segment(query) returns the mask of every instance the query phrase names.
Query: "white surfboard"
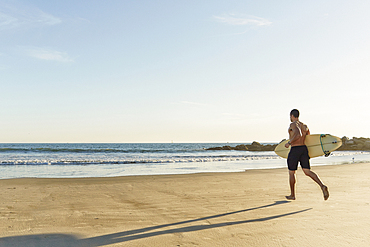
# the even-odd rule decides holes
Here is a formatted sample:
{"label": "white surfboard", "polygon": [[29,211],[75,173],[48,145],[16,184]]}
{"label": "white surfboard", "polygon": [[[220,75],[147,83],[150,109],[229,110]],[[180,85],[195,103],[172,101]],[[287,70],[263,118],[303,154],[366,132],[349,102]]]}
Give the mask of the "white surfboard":
{"label": "white surfboard", "polygon": [[[329,156],[331,152],[339,148],[342,144],[342,140],[338,137],[328,134],[315,134],[313,135],[307,135],[305,139],[305,145],[307,146],[310,158],[312,158],[324,155]],[[289,140],[284,140],[286,141],[281,142],[274,150],[276,154],[283,158],[287,158],[291,148],[292,147],[286,148],[285,145]]]}

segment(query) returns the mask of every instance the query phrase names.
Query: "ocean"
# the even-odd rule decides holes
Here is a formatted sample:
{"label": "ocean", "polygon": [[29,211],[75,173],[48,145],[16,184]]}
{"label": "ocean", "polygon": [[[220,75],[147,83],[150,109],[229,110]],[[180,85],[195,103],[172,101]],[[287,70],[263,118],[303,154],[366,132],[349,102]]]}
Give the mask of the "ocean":
{"label": "ocean", "polygon": [[[239,172],[251,169],[269,169],[286,167],[286,160],[279,157],[273,152],[267,151],[263,152],[241,151],[232,150],[210,151],[204,149],[228,145],[233,146],[246,143],[126,143],[104,143],[62,144],[58,143],[38,144],[2,144],[0,146],[0,179],[32,177],[39,178],[66,178],[89,177],[106,177],[142,175],[178,174],[209,172]],[[320,157],[311,159],[311,165],[349,165],[355,162],[370,162],[370,152],[352,151],[335,151],[328,157]]]}

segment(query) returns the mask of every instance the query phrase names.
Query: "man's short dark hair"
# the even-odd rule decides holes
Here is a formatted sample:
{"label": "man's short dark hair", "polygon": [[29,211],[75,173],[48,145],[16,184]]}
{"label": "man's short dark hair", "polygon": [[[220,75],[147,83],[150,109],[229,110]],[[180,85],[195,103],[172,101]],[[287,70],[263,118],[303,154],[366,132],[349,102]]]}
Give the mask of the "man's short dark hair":
{"label": "man's short dark hair", "polygon": [[297,109],[293,109],[290,113],[290,115],[294,116],[296,118],[300,117],[299,116],[299,111]]}

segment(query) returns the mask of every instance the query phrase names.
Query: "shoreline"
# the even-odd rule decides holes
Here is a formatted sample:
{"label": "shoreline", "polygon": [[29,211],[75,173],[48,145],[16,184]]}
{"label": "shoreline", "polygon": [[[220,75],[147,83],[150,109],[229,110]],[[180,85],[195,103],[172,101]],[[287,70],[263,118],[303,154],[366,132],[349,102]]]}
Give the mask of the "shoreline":
{"label": "shoreline", "polygon": [[0,180],[0,218],[0,246],[82,246],[223,246],[227,245],[248,246],[368,246],[370,242],[368,237],[370,214],[368,212],[370,193],[369,189],[370,163],[355,163],[350,165],[315,166],[313,169],[329,188],[330,198],[324,202],[320,188],[299,169],[297,173],[297,200],[288,202],[285,198],[289,191],[288,174],[286,168],[256,170],[234,173],[210,173],[89,178],[28,178]]}
{"label": "shoreline", "polygon": [[[29,179],[103,179],[116,178],[135,177],[156,176],[173,176],[194,175],[198,174],[200,175],[205,174],[203,175],[221,174],[225,174],[242,173],[250,171],[254,171],[275,170],[285,170],[288,168],[286,167],[276,167],[278,168],[272,167],[274,168],[257,168],[247,169],[243,171],[238,171],[228,172],[222,171],[216,172],[218,171],[212,172],[199,172],[189,173],[167,174],[149,174],[137,175],[115,176],[109,176],[79,177],[26,177],[4,178],[0,178],[0,181],[5,180]],[[370,163],[368,161],[364,162],[350,163],[336,164],[325,164],[313,165],[311,164],[311,169],[313,168],[312,167],[331,166],[338,166],[356,164],[365,164]],[[299,164],[298,166],[298,170],[302,169],[301,168]]]}
{"label": "shoreline", "polygon": [[[129,177],[152,176],[181,175],[203,174],[234,173],[241,173],[252,170],[266,170],[283,169],[287,169],[286,159],[279,158],[273,161],[280,163],[278,164],[273,164],[265,165],[272,160],[265,160],[261,159],[244,161],[246,160],[237,161],[233,161],[229,163],[232,164],[236,163],[241,165],[233,168],[228,168],[228,170],[224,169],[230,166],[224,164],[219,170],[201,171],[194,171],[192,170],[178,173],[174,172],[154,173],[133,174],[121,175],[109,175],[103,176],[97,175],[78,175],[74,174],[72,175],[48,176],[44,175],[38,176],[29,176],[7,177],[1,178],[0,176],[0,181],[10,179],[27,179],[25,178],[44,179],[57,179],[84,178],[106,178]],[[368,159],[358,161],[357,159],[354,163],[354,160],[341,161],[329,163],[321,163],[329,159],[326,157],[318,157],[311,160],[311,167],[332,166],[338,166],[355,164],[370,163]],[[65,169],[70,169],[71,174],[75,172],[77,167],[81,169],[87,168],[91,167],[92,171],[94,167],[99,167],[99,164],[93,164],[84,166],[74,165],[51,165],[53,166],[45,165],[31,165],[30,167],[36,168],[40,166],[45,167],[51,170],[50,175],[57,169],[67,172]],[[8,166],[7,168],[15,169],[18,170],[23,168],[29,172],[29,167],[25,165],[26,166]],[[206,164],[221,164],[221,162],[200,162]],[[254,164],[248,164],[248,161],[254,163]],[[120,170],[120,167],[117,166],[117,169]],[[255,164],[260,162],[262,164]],[[226,161],[221,161],[224,162],[230,162]]]}
{"label": "shoreline", "polygon": [[[1,179],[9,178],[30,177],[108,177],[163,174],[188,174],[210,172],[238,172],[251,169],[266,169],[286,167],[286,161],[277,156],[273,151],[267,152],[237,151],[204,151],[203,148],[209,146],[195,144],[177,145],[113,145],[109,144],[67,145],[32,145],[3,146],[1,155],[0,175]],[[354,157],[356,161],[370,161],[370,152],[340,151],[327,158],[322,156],[311,160],[311,165],[351,163]]]}

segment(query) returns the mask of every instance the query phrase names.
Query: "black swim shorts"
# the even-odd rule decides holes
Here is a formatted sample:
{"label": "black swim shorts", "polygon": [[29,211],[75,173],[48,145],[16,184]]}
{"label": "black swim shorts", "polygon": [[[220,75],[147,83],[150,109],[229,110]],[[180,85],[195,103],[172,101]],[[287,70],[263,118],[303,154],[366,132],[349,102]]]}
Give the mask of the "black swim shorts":
{"label": "black swim shorts", "polygon": [[305,145],[303,146],[296,146],[292,147],[290,152],[289,153],[287,161],[289,170],[297,170],[298,164],[299,161],[302,168],[310,169],[310,164],[309,160],[310,158],[308,154],[308,150],[306,146]]}

